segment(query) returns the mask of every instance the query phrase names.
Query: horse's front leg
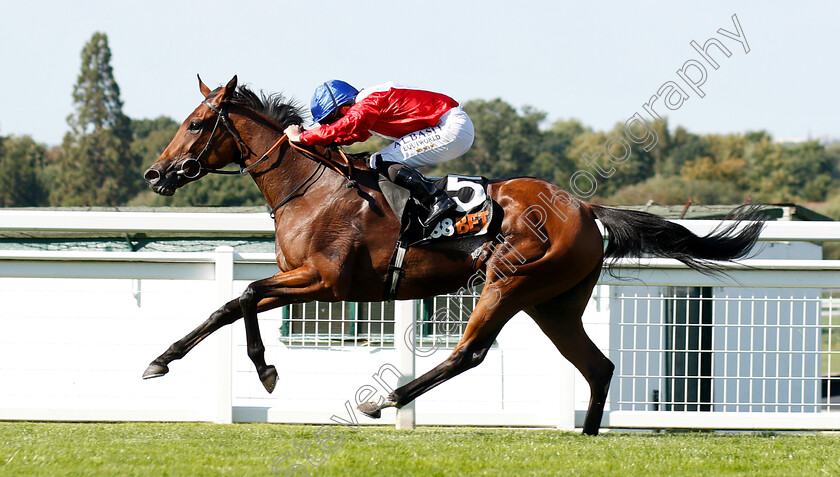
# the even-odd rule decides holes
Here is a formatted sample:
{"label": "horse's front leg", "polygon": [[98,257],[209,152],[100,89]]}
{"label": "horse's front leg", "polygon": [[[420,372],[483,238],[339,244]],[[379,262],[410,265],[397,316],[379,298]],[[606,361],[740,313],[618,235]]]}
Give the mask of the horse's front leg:
{"label": "horse's front leg", "polygon": [[242,317],[242,314],[238,299],[229,302],[216,311],[203,323],[180,340],[174,343],[162,354],[150,364],[143,374],[143,379],[148,379],[165,375],[169,371],[168,364],[174,360],[182,358],[201,341],[221,327],[232,323]]}
{"label": "horse's front leg", "polygon": [[258,309],[268,300],[274,304],[279,300],[284,304],[312,300],[308,296],[324,289],[320,275],[314,267],[306,266],[286,272],[278,273],[272,277],[256,281],[250,284],[239,298],[239,303],[245,323],[247,347],[248,354],[255,366],[262,384],[269,393],[273,392],[277,379],[277,371],[273,365],[267,365],[264,358],[265,349],[260,333],[257,318]]}

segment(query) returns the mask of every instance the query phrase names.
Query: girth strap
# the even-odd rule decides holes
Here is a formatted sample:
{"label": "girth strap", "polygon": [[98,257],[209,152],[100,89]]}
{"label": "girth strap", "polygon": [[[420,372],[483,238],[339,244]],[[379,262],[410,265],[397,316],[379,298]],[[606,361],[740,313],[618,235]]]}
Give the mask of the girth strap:
{"label": "girth strap", "polygon": [[385,301],[391,301],[395,298],[400,281],[404,273],[404,262],[406,253],[408,248],[406,244],[398,240],[388,268],[388,272],[385,291]]}

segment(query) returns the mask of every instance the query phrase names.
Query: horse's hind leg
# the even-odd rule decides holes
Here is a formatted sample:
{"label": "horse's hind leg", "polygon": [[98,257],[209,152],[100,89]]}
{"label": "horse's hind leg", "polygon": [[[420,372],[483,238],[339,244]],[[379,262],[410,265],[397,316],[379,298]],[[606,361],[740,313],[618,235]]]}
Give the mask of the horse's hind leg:
{"label": "horse's hind leg", "polygon": [[147,379],[165,375],[169,371],[168,365],[171,361],[182,358],[201,341],[220,328],[237,320],[243,316],[241,310],[238,299],[228,302],[216,311],[203,323],[183,338],[172,344],[164,353],[154,360],[150,364],[143,374],[143,379]]}
{"label": "horse's hind leg", "polygon": [[587,278],[570,290],[541,304],[524,309],[530,315],[563,355],[567,359],[580,371],[589,384],[591,397],[583,429],[584,434],[597,435],[599,430],[608,391],[614,368],[613,363],[602,353],[585,332],[581,319],[595,283],[600,272],[599,266]]}
{"label": "horse's hind leg", "polygon": [[487,305],[485,301],[480,300],[473,311],[468,322],[462,337],[449,357],[430,371],[393,391],[384,402],[371,402],[363,403],[358,406],[359,410],[370,417],[377,418],[381,416],[381,409],[388,407],[401,407],[440,384],[480,364],[484,359],[499,332],[517,310],[512,308],[502,300],[497,306]]}

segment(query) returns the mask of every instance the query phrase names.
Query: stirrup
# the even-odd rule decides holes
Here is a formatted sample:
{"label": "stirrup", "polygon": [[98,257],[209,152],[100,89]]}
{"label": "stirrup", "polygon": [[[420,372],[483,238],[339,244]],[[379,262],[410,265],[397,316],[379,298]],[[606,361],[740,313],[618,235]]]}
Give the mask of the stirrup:
{"label": "stirrup", "polygon": [[428,228],[443,214],[456,207],[456,202],[448,196],[444,194],[441,194],[441,198],[437,199],[437,201],[432,204],[428,216],[423,220],[421,222],[424,228]]}

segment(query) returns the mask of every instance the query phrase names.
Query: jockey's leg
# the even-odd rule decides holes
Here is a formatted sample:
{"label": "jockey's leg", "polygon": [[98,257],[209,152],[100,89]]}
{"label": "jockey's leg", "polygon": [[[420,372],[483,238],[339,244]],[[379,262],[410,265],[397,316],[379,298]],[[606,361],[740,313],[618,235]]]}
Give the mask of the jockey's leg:
{"label": "jockey's leg", "polygon": [[445,193],[437,191],[433,184],[414,168],[439,164],[463,155],[473,143],[474,131],[472,123],[468,116],[459,106],[443,115],[436,126],[424,129],[405,136],[373,155],[371,162],[380,172],[396,184],[406,188],[415,198],[430,210],[429,216],[422,223],[427,227],[441,215],[456,205]]}
{"label": "jockey's leg", "polygon": [[456,203],[443,191],[438,190],[432,182],[423,176],[420,172],[408,165],[401,163],[385,163],[387,166],[386,174],[392,182],[407,189],[410,193],[412,197],[416,198],[421,204],[429,210],[427,217],[422,222],[424,227],[428,227],[432,224],[442,215],[446,212],[456,207]]}

